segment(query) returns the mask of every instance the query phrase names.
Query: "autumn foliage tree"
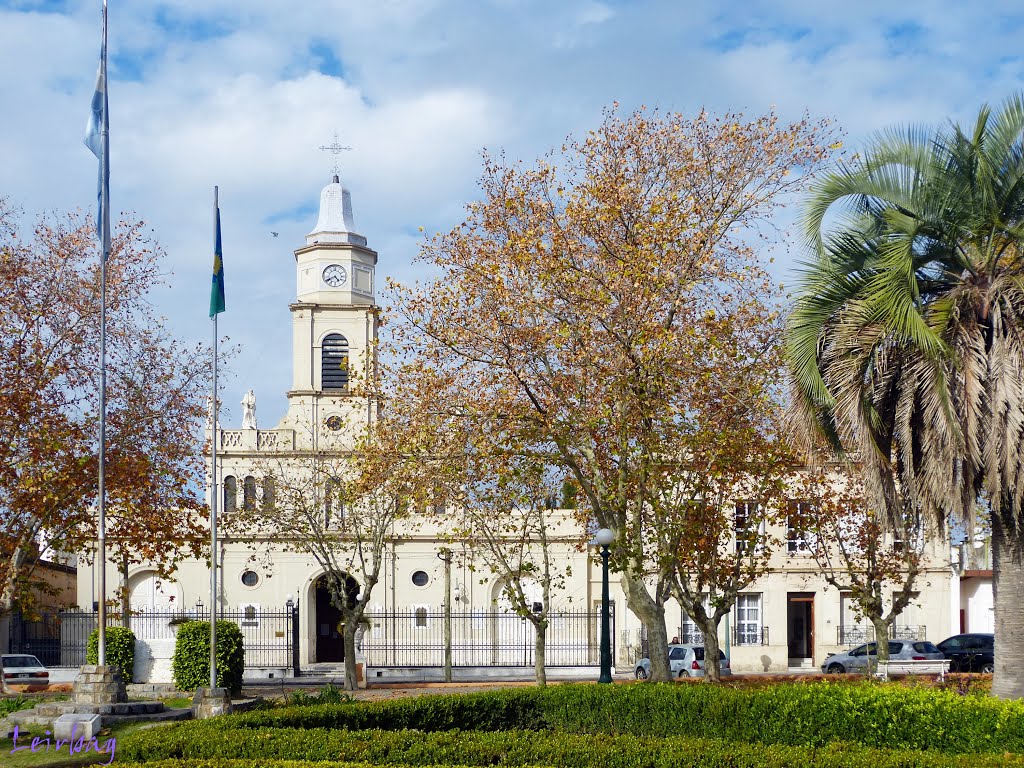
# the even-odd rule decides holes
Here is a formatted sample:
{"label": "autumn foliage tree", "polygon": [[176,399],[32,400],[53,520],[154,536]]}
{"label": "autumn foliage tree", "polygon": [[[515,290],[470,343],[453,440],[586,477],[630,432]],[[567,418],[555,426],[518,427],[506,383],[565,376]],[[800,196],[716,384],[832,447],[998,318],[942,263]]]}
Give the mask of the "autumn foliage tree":
{"label": "autumn foliage tree", "polygon": [[439,379],[417,359],[403,368],[404,389],[427,405],[433,438],[427,461],[430,488],[446,501],[445,506],[422,505],[441,534],[459,545],[465,563],[473,573],[486,574],[502,585],[502,595],[513,612],[533,627],[535,679],[538,685],[546,685],[546,638],[551,619],[553,591],[564,585],[572,570],[564,554],[572,550],[582,550],[588,537],[573,512],[556,508],[561,477],[552,469],[552,457],[536,446],[520,442],[521,432],[514,422],[493,419],[494,407],[487,401],[488,391],[460,388],[458,378]]}
{"label": "autumn foliage tree", "polygon": [[[781,349],[778,316],[768,308],[752,304],[719,322],[718,347],[706,357],[703,384],[690,396],[688,423],[678,419],[681,428],[673,448],[666,455],[665,478],[651,504],[652,520],[646,525],[647,537],[654,540],[649,557],[669,572],[668,589],[703,635],[706,659],[719,658],[718,630],[722,619],[730,613],[738,597],[768,571],[772,555],[781,541],[771,532],[785,516],[786,489],[795,459],[786,439],[779,388]],[[708,680],[719,681],[719,665],[705,664]],[[761,638],[744,638],[759,643]]]}
{"label": "autumn foliage tree", "polygon": [[[338,628],[344,642],[345,688],[352,691],[357,687],[356,636],[381,576],[387,549],[398,525],[408,534],[414,532],[419,522],[412,514],[427,493],[430,451],[435,442],[432,429],[419,413],[420,401],[393,396],[390,386],[366,394],[367,381],[360,379],[359,393],[371,396],[371,418],[364,423],[349,423],[352,444],[344,445],[338,433],[321,435],[311,448],[298,454],[267,455],[254,460],[253,472],[263,490],[262,500],[232,516],[226,524],[231,533],[249,542],[254,554],[272,572],[274,552],[299,552],[311,558],[322,572],[322,582],[341,617]],[[386,396],[388,408],[375,407]]]}
{"label": "autumn foliage tree", "polygon": [[630,609],[649,627],[653,679],[669,678],[664,608],[674,578],[670,560],[651,552],[649,528],[659,522],[650,510],[671,480],[662,467],[690,422],[692,398],[705,382],[708,356],[727,354],[734,341],[720,338],[719,321],[770,301],[769,283],[754,249],[760,226],[828,155],[828,128],[805,120],[783,126],[773,114],[750,120],[736,114],[683,116],[642,109],[626,117],[611,109],[597,129],[530,167],[485,156],[481,199],[469,206],[466,222],[426,243],[421,258],[440,274],[426,285],[393,290],[400,320],[396,339],[427,356],[437,370],[472,381],[474,388],[489,392],[490,417],[518,430],[520,441],[546,451],[578,489],[580,513],[587,525],[611,528],[618,535],[611,548],[613,567],[620,573]]}
{"label": "autumn foliage tree", "polygon": [[[0,576],[0,616],[18,604],[30,609],[34,568],[46,551],[82,552],[87,563],[96,537],[97,461],[99,405],[99,262],[93,225],[78,215],[40,220],[28,238],[21,236],[14,213],[0,205],[0,511],[4,522]],[[143,234],[142,221],[123,221],[117,226],[108,263],[107,392],[107,465],[108,542],[114,562],[151,562],[166,573],[182,558],[194,554],[201,535],[202,511],[196,495],[203,481],[199,434],[210,365],[201,346],[189,348],[174,338],[149,302],[149,292],[164,280],[161,250]]]}
{"label": "autumn foliage tree", "polygon": [[878,660],[888,660],[888,642],[897,619],[914,598],[916,582],[923,568],[926,520],[909,505],[891,519],[871,505],[865,484],[853,467],[831,466],[805,470],[800,481],[798,490],[805,501],[800,518],[801,535],[807,552],[812,555],[824,580],[839,591],[850,595],[858,613],[870,622],[874,630]]}

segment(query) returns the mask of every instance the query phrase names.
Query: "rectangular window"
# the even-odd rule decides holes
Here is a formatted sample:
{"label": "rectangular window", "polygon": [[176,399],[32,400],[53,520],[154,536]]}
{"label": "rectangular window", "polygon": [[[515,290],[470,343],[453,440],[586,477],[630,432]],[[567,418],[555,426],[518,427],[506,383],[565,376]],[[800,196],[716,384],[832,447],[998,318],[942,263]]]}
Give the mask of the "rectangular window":
{"label": "rectangular window", "polygon": [[762,625],[761,594],[741,594],[737,596],[736,609],[736,640],[738,645],[761,645]]}
{"label": "rectangular window", "polygon": [[840,593],[840,623],[837,641],[839,645],[846,646],[861,644],[867,641],[873,636],[865,619],[859,613],[852,593]]}
{"label": "rectangular window", "polygon": [[[685,610],[681,608],[680,613],[680,629],[678,642],[702,645],[704,642],[704,636],[702,632]],[[704,596],[703,601],[706,613],[709,609],[709,596]]]}
{"label": "rectangular window", "polygon": [[757,538],[756,522],[757,518],[757,504],[753,502],[742,501],[735,504],[734,526],[735,530],[735,551],[740,554],[751,549]]}
{"label": "rectangular window", "polygon": [[812,508],[810,502],[805,501],[789,500],[787,507],[787,552],[792,553],[808,552],[808,537]]}

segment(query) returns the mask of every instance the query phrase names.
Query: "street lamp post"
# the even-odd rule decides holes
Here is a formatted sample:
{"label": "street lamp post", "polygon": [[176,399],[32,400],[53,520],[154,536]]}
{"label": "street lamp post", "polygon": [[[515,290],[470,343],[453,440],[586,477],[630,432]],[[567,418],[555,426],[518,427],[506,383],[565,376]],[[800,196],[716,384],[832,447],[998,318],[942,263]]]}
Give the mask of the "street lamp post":
{"label": "street lamp post", "polygon": [[609,569],[609,546],[614,539],[614,533],[609,529],[603,528],[597,531],[595,538],[596,542],[601,548],[600,552],[602,560],[602,594],[601,617],[600,658],[600,670],[599,683],[612,683],[611,670],[612,663],[611,654],[610,620]]}

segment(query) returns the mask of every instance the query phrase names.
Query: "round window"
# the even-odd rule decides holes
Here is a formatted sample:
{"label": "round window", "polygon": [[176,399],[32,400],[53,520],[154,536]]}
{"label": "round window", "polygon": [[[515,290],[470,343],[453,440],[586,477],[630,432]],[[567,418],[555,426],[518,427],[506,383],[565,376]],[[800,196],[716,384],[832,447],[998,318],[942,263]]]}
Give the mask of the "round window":
{"label": "round window", "polygon": [[343,419],[337,415],[332,415],[326,419],[325,424],[327,428],[333,431],[339,431],[344,425]]}
{"label": "round window", "polygon": [[413,573],[412,576],[412,580],[413,584],[420,587],[425,586],[429,582],[429,578],[428,574],[424,571],[420,570]]}
{"label": "round window", "polygon": [[248,587],[255,587],[259,582],[259,576],[255,571],[247,570],[241,574],[241,582]]}

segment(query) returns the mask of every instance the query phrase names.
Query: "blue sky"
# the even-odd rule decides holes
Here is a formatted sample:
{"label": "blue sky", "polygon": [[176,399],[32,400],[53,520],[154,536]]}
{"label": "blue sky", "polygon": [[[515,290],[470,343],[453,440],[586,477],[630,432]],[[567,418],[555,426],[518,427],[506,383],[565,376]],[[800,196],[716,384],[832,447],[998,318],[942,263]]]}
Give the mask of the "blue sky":
{"label": "blue sky", "polygon": [[[464,204],[475,198],[481,148],[528,160],[599,123],[602,108],[617,100],[626,111],[640,104],[691,113],[701,108],[759,114],[773,105],[785,118],[830,116],[837,121],[854,151],[875,130],[898,123],[970,119],[982,102],[998,102],[1024,84],[1024,10],[1019,3],[879,2],[644,0],[612,2],[589,0],[308,0],[298,3],[226,0],[110,1],[112,208],[145,218],[168,253],[170,285],[155,298],[171,325],[184,337],[207,340],[212,186],[220,185],[228,307],[220,329],[243,347],[227,381],[225,426],[239,426],[241,393],[255,389],[261,427],[272,427],[283,414],[291,341],[287,306],[294,298],[293,255],[315,222],[319,190],[328,180],[333,158],[317,150],[337,133],[354,150],[341,155],[342,176],[352,191],[357,227],[379,253],[378,286],[384,275],[413,280],[421,225],[428,234],[459,222]],[[0,126],[4,170],[0,193],[31,215],[94,205],[96,163],[81,142],[96,70],[101,0],[0,0],[0,60],[5,76],[6,116]],[[778,248],[778,275],[790,281],[798,249]]]}

